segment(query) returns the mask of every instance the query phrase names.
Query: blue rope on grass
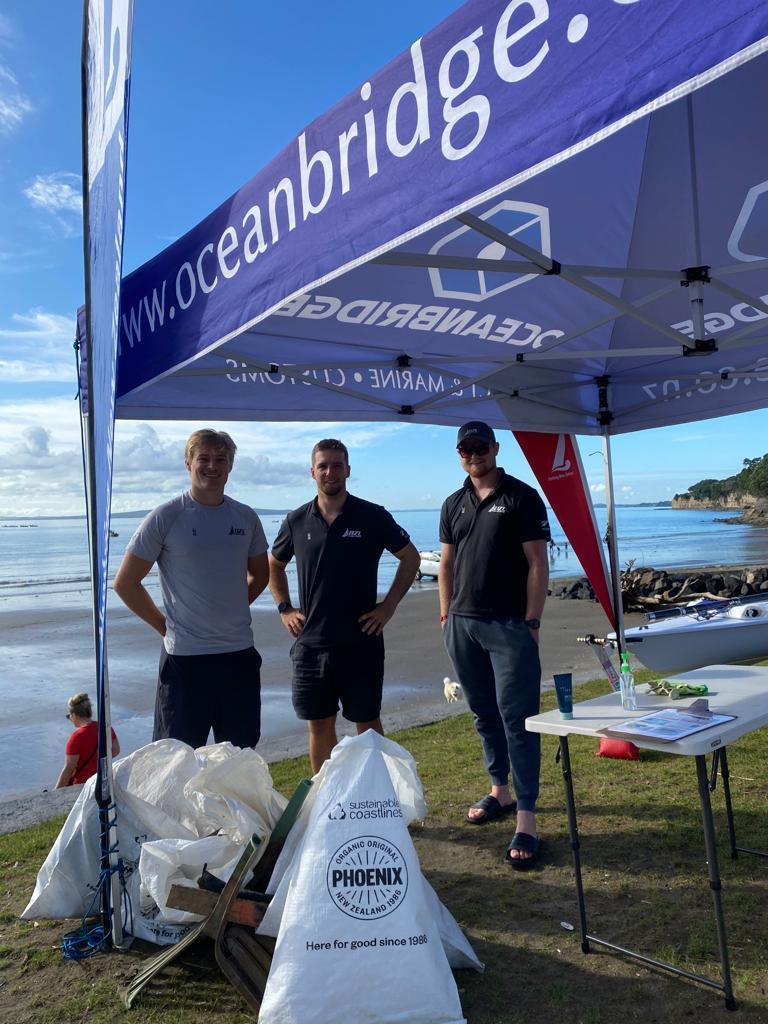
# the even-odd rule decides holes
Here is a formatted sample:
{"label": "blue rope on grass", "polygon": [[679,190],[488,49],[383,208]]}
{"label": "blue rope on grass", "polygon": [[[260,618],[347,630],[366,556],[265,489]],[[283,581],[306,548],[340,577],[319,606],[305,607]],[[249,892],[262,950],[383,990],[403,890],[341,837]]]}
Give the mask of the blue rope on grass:
{"label": "blue rope on grass", "polygon": [[[93,916],[94,907],[103,889],[109,885],[111,877],[116,871],[119,875],[124,921],[130,921],[129,931],[133,931],[133,918],[132,905],[125,884],[124,870],[122,859],[118,859],[116,866],[102,869],[90,904],[83,915],[80,927],[64,934],[61,944],[63,955],[65,959],[81,960],[92,956],[104,950],[110,938],[102,923],[89,924],[87,919]],[[116,824],[116,817],[106,823],[106,828],[101,832],[100,841],[102,850],[110,828]],[[119,847],[117,842],[107,850],[109,854],[115,853]],[[115,811],[113,805],[106,810]]]}

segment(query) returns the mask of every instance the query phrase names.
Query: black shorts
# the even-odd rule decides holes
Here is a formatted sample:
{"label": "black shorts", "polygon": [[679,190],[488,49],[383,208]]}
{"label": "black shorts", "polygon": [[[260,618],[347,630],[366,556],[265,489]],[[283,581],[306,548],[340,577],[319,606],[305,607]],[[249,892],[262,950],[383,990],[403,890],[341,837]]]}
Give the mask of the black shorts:
{"label": "black shorts", "polygon": [[330,717],[338,713],[340,701],[344,718],[354,723],[374,721],[380,716],[384,670],[384,645],[382,637],[374,637],[362,643],[348,646],[312,647],[297,641],[292,649],[293,676],[292,695],[294,708],[298,717],[304,720],[316,720]]}
{"label": "black shorts", "polygon": [[239,651],[205,655],[170,655],[163,649],[160,660],[154,721],[153,740],[168,738],[180,740],[195,748],[206,745],[211,728],[216,743],[228,741],[241,748],[256,746],[260,737],[261,699],[260,694],[260,670],[262,659],[254,647]]}

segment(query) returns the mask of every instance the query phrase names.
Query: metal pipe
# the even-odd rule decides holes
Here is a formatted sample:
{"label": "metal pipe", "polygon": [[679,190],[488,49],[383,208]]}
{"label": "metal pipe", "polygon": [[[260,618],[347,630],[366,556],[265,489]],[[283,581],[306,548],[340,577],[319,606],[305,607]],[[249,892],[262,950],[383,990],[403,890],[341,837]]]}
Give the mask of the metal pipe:
{"label": "metal pipe", "polygon": [[614,488],[610,438],[608,427],[603,427],[603,445],[606,497],[607,525],[610,574],[612,591],[617,625],[616,629],[620,654],[624,653],[626,647],[619,561]]}

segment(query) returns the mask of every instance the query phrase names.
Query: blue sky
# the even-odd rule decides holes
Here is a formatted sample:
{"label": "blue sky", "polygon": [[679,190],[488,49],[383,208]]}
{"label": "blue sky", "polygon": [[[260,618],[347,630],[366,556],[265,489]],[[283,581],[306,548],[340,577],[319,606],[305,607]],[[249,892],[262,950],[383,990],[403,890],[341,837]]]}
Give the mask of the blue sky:
{"label": "blue sky", "polygon": [[[253,0],[223,0],[216,4],[136,0],[124,265],[128,273],[181,235],[242,185],[306,125],[459,5],[451,0],[391,0],[385,5],[342,0],[326,5],[296,0],[281,5]],[[82,0],[0,0],[0,449],[5,470],[0,478],[0,516],[83,512],[73,348],[74,314],[83,297],[81,198],[80,61]],[[258,506],[287,507],[306,501],[312,491],[307,469],[310,447],[319,436],[340,435],[350,448],[355,492],[395,508],[436,507],[460,482],[453,429],[399,424],[276,425],[235,423],[230,429],[241,450],[230,484],[232,495]],[[618,501],[664,500],[703,477],[722,477],[738,471],[743,458],[764,454],[768,413],[761,412],[615,438],[613,448]],[[197,423],[116,424],[114,510],[150,507],[186,486],[182,442]],[[603,485],[598,440],[583,439],[580,446],[590,483],[599,501]],[[511,435],[502,439],[501,463],[514,474],[534,482]]]}

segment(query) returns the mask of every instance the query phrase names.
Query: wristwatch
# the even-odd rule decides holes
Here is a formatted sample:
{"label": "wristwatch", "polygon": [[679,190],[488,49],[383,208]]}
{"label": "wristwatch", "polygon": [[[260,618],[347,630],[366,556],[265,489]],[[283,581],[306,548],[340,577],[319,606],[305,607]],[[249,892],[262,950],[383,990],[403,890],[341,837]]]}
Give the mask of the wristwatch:
{"label": "wristwatch", "polygon": [[277,604],[277,609],[278,613],[282,615],[293,608],[290,601],[283,601]]}
{"label": "wristwatch", "polygon": [[540,629],[541,624],[539,618],[533,618],[525,620],[525,625],[530,629],[536,630]]}

